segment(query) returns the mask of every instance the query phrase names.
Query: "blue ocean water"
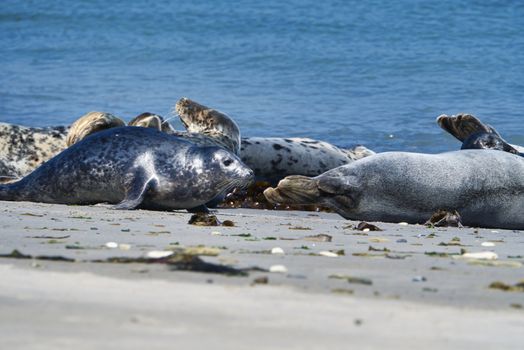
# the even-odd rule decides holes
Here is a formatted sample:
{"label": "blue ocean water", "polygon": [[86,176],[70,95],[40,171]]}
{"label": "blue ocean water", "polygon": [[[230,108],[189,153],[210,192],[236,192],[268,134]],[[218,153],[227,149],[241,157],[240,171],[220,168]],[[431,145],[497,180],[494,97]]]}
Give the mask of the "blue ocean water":
{"label": "blue ocean water", "polygon": [[238,121],[244,136],[307,136],[326,140],[341,146],[363,144],[378,151],[393,150],[436,152],[459,148],[459,143],[442,132],[434,120],[439,114],[472,113],[494,126],[511,142],[524,144],[524,66],[524,1],[482,0],[427,1],[419,0],[357,0],[176,1],[161,0],[153,1],[44,0],[36,1],[2,0],[0,4],[0,121],[36,126],[68,124],[88,111],[101,110],[129,119],[147,110],[167,117],[178,98],[185,96],[225,112]]}

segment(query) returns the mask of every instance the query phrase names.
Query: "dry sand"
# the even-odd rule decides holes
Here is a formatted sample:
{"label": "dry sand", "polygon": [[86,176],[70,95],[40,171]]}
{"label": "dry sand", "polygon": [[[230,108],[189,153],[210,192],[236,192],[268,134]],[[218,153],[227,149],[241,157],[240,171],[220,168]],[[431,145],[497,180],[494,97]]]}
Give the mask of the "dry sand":
{"label": "dry sand", "polygon": [[[362,232],[353,228],[358,222],[343,220],[337,214],[251,210],[218,210],[217,217],[222,220],[233,220],[235,227],[200,227],[187,224],[191,214],[184,212],[115,211],[105,206],[70,206],[0,201],[0,253],[5,255],[0,261],[0,343],[2,349],[177,348],[271,349],[376,348],[488,348],[521,349],[524,342],[524,293],[516,286],[511,292],[488,287],[497,280],[509,288],[524,279],[524,234],[517,231],[466,228],[427,228],[423,226],[376,223],[383,231]],[[142,258],[150,252],[166,250],[207,255],[185,264],[107,262],[109,258]],[[246,268],[244,276],[220,273],[185,271],[179,269],[196,268],[207,270],[223,266],[233,267],[232,273]],[[495,252],[499,258],[493,260],[465,259],[463,252]],[[24,259],[9,257],[14,250],[32,258]],[[283,265],[288,272],[268,272],[275,265]]]}

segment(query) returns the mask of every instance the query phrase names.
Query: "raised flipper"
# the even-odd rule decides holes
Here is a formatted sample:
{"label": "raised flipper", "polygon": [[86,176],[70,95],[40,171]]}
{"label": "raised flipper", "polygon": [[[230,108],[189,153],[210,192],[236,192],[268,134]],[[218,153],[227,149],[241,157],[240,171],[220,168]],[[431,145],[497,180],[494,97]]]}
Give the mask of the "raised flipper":
{"label": "raised flipper", "polygon": [[135,209],[143,203],[144,199],[148,192],[152,191],[157,184],[157,180],[156,177],[151,176],[142,168],[138,168],[135,173],[131,175],[125,185],[126,191],[125,198],[121,202],[117,204],[112,207],[113,209],[124,210],[128,210]]}
{"label": "raised flipper", "polygon": [[175,110],[179,115],[181,121],[188,132],[202,134],[214,139],[218,144],[237,155],[240,153],[240,131],[238,125],[228,116],[218,111],[199,104],[187,98],[182,98],[176,103]]}
{"label": "raised flipper", "polygon": [[145,112],[132,119],[128,124],[128,126],[132,126],[147,127],[156,129],[170,134],[174,133],[174,130],[170,124],[160,116],[149,112]]}
{"label": "raised flipper", "polygon": [[70,128],[66,138],[66,144],[68,147],[78,142],[93,133],[115,127],[125,126],[125,122],[121,119],[109,113],[99,112],[89,112],[74,122]]}

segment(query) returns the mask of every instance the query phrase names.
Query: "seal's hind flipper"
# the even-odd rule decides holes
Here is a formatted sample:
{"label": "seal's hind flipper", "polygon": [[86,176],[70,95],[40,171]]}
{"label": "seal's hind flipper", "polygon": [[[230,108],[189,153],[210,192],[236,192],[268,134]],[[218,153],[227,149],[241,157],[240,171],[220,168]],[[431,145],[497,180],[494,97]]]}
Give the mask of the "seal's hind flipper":
{"label": "seal's hind flipper", "polygon": [[145,170],[141,168],[136,173],[131,176],[130,180],[126,185],[126,193],[125,197],[121,202],[117,204],[112,207],[113,209],[122,210],[128,210],[135,209],[141,205],[147,193],[152,189],[153,189],[157,182],[156,178],[151,176],[148,177]]}
{"label": "seal's hind flipper", "polygon": [[115,127],[125,126],[125,122],[121,119],[109,113],[101,112],[89,112],[74,122],[70,128],[66,138],[66,145],[69,147],[85,138],[93,133]]}
{"label": "seal's hind flipper", "polygon": [[174,109],[179,116],[182,123],[188,132],[205,135],[212,139],[218,144],[237,155],[240,153],[240,131],[238,126],[233,119],[223,113],[200,104],[187,98],[181,98],[176,104]]}
{"label": "seal's hind flipper", "polygon": [[470,136],[477,133],[492,133],[499,135],[497,131],[490,126],[483,123],[478,119],[472,115],[468,114],[460,114],[451,116],[442,115],[437,118],[437,122],[440,127],[452,135],[460,141],[463,142]]}

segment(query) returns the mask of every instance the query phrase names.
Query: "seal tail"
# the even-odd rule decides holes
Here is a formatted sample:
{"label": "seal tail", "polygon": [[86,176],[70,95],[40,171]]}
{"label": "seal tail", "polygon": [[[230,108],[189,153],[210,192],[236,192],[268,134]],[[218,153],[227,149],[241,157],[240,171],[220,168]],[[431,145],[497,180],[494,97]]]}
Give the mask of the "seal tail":
{"label": "seal tail", "polygon": [[267,200],[273,203],[288,204],[315,204],[320,202],[321,193],[316,179],[304,176],[296,175],[292,175],[281,180],[276,188],[267,188],[263,193]]}

